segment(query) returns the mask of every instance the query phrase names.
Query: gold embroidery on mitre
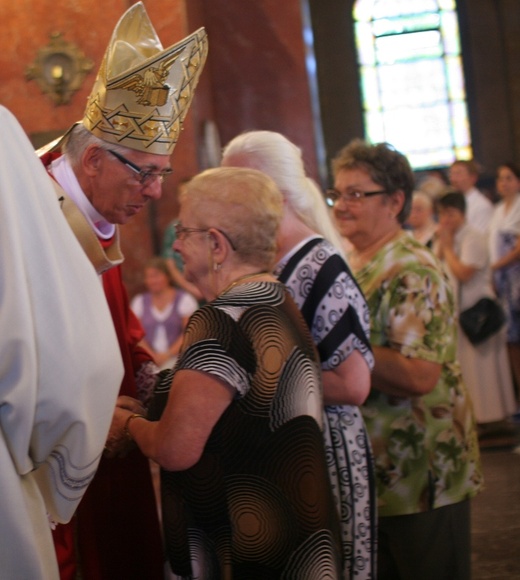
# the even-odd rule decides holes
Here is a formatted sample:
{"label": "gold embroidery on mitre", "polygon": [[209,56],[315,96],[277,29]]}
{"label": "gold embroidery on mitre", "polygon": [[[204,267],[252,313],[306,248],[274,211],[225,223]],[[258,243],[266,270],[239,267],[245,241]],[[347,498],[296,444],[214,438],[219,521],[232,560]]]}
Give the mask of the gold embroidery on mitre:
{"label": "gold embroidery on mitre", "polygon": [[[128,9],[117,25],[99,70],[97,79],[88,101],[83,121],[86,128],[103,140],[145,152],[161,154],[171,154],[179,135],[207,56],[208,47],[207,36],[202,28],[164,51],[141,2]],[[131,64],[126,71],[119,70],[127,60]],[[145,36],[136,38],[136,29]]]}
{"label": "gold embroidery on mitre", "polygon": [[151,66],[141,73],[135,73],[129,78],[123,80],[110,86],[110,90],[119,89],[126,89],[135,93],[137,98],[137,103],[147,106],[156,106],[160,107],[166,104],[169,94],[170,88],[166,83],[172,65],[179,56],[174,54],[172,57],[164,61],[160,62],[158,67]]}

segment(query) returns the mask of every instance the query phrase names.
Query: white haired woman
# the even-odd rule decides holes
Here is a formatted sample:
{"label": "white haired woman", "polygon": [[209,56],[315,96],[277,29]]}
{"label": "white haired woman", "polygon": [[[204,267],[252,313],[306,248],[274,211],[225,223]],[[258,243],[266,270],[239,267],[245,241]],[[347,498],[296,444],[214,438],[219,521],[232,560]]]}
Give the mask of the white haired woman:
{"label": "white haired woman", "polygon": [[323,197],[317,186],[306,174],[300,149],[279,133],[266,131],[253,131],[235,137],[224,149],[222,165],[252,167],[269,175],[279,187],[284,197],[284,214],[278,240],[276,276],[285,283],[303,314],[320,354],[324,391],[325,413],[325,436],[329,473],[341,522],[344,563],[343,578],[375,579],[375,514],[374,485],[370,447],[362,416],[357,406],[365,400],[370,388],[370,371],[373,360],[368,338],[369,328],[368,306],[342,255],[340,238],[331,220]]}

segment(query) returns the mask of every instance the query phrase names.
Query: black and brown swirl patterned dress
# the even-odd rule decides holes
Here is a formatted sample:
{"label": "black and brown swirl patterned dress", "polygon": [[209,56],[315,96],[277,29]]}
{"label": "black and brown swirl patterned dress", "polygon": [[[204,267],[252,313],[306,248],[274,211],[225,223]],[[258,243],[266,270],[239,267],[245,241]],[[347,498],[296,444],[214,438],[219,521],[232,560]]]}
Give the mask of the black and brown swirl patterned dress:
{"label": "black and brown swirl patterned dress", "polygon": [[[296,306],[283,285],[272,282],[252,282],[237,286],[201,308],[190,318],[182,351],[175,369],[196,369],[224,380],[236,391],[235,397],[212,431],[199,462],[190,469],[180,472],[161,472],[162,501],[166,548],[173,571],[182,578],[246,580],[265,579],[323,580],[340,578],[342,565],[339,524],[329,484],[322,431],[322,394],[319,363],[308,329]],[[159,406],[171,383],[171,372],[157,389],[155,404]]]}

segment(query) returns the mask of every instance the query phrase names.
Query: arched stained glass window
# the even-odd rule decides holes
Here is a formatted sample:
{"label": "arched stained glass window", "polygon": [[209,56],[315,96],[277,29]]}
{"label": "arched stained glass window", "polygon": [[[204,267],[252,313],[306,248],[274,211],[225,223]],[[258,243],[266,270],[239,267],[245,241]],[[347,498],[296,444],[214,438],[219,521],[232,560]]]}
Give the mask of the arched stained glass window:
{"label": "arched stained glass window", "polygon": [[467,159],[472,157],[468,116],[460,50],[459,32],[455,0],[356,0],[354,7],[354,16],[358,61],[360,70],[366,138],[372,142],[387,141],[407,155],[414,169],[446,166],[456,159]]}

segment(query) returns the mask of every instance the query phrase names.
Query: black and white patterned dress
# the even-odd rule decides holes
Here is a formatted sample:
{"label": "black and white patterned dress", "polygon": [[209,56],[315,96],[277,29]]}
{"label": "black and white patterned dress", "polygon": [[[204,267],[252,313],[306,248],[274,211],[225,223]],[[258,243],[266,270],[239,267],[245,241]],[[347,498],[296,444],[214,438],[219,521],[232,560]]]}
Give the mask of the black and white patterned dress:
{"label": "black and white patterned dress", "polygon": [[152,415],[157,418],[168,392],[173,373],[183,369],[198,370],[223,380],[235,390],[235,397],[213,429],[199,461],[191,468],[178,472],[161,472],[162,506],[166,548],[173,571],[183,579],[216,580],[230,578],[234,580],[277,579],[340,580],[342,571],[341,531],[328,476],[322,429],[322,397],[319,359],[308,329],[297,307],[284,286],[277,282],[252,282],[236,286],[193,314],[188,324],[182,349],[175,369],[166,374],[154,397]]}
{"label": "black and white patterned dress", "polygon": [[[304,241],[292,250],[278,265],[275,275],[286,285],[305,318],[318,349],[323,370],[335,369],[356,349],[362,354],[371,369],[375,361],[369,343],[370,320],[368,307],[362,293],[344,260],[329,242],[319,237],[313,237]],[[344,578],[369,580],[376,578],[376,548],[377,532],[375,486],[370,445],[364,422],[358,407],[345,405],[341,406],[325,406],[325,425],[324,429],[329,473],[332,482],[334,496],[340,512],[345,563]]]}

